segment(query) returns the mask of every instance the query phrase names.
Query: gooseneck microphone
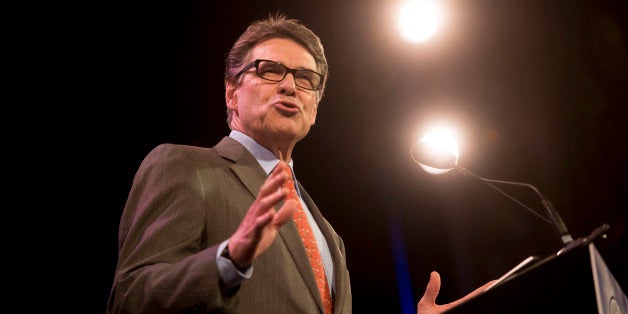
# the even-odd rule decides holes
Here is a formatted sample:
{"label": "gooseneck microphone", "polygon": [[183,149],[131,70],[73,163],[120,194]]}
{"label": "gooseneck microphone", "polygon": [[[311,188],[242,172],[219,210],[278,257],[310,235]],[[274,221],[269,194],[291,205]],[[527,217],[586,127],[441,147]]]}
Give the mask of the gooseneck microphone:
{"label": "gooseneck microphone", "polygon": [[[425,166],[442,170],[448,170],[455,169],[464,175],[472,177],[488,185],[546,222],[551,224],[564,248],[574,240],[569,233],[561,217],[552,205],[535,186],[527,183],[489,179],[481,177],[463,167],[458,165],[456,156],[449,151],[443,148],[435,147],[425,142],[416,142],[411,149],[411,157],[418,163]],[[549,219],[544,217],[492,183],[520,186],[528,188],[534,191],[540,198],[543,206],[547,212]]]}
{"label": "gooseneck microphone", "polygon": [[[463,174],[471,176],[486,183],[498,191],[510,198],[517,203],[535,214],[551,224],[563,245],[564,246],[570,243],[573,239],[569,233],[561,217],[550,202],[550,201],[546,199],[538,189],[532,185],[527,183],[508,181],[489,179],[478,176],[467,169],[463,167],[456,165],[456,169]],[[526,187],[534,191],[540,198],[543,206],[546,210],[548,214],[549,220],[541,216],[535,211],[534,211],[513,197],[490,183],[495,183],[520,186]]]}

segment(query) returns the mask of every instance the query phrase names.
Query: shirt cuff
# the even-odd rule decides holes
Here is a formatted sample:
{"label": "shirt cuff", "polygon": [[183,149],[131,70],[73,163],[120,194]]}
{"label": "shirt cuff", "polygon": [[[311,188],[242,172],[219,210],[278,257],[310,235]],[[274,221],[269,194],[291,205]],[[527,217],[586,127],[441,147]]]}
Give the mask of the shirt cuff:
{"label": "shirt cuff", "polygon": [[229,239],[227,239],[219,245],[216,256],[217,260],[218,273],[227,290],[234,288],[238,286],[245,280],[251,278],[253,270],[253,266],[252,265],[241,271],[236,267],[230,259],[221,255],[228,245]]}

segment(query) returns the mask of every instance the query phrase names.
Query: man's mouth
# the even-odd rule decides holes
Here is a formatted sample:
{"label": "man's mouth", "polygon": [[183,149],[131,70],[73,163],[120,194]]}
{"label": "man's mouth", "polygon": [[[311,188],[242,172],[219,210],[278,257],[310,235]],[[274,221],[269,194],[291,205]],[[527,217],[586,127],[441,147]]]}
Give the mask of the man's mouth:
{"label": "man's mouth", "polygon": [[286,102],[279,102],[274,105],[276,109],[282,112],[290,114],[296,114],[300,112],[300,108],[295,104]]}

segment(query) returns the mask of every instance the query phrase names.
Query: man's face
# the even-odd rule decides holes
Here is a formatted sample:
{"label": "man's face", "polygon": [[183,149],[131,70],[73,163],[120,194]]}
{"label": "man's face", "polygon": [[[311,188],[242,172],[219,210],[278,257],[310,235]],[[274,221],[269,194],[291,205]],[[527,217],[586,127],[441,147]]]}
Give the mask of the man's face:
{"label": "man's face", "polygon": [[[262,145],[268,148],[279,143],[289,143],[294,144],[307,135],[311,126],[315,123],[318,103],[317,92],[296,86],[293,74],[288,74],[281,82],[273,82],[257,77],[254,67],[241,74],[239,87],[228,83],[226,90],[226,99],[228,108],[233,111],[232,128],[248,135]],[[261,43],[251,50],[248,63],[258,59],[272,60],[294,69],[308,69],[317,71],[316,64],[311,54],[304,48],[292,40],[274,38]]]}

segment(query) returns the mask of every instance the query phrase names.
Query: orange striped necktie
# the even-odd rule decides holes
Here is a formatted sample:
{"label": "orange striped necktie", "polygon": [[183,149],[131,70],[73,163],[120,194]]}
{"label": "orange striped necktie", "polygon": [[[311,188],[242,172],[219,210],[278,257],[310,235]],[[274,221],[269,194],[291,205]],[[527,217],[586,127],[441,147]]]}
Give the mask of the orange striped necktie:
{"label": "orange striped necktie", "polygon": [[289,179],[284,183],[283,188],[288,190],[288,199],[292,199],[296,201],[297,205],[293,218],[301,238],[314,273],[319,292],[322,298],[325,311],[325,313],[333,313],[333,307],[331,295],[328,283],[326,277],[322,260],[312,229],[307,219],[307,217],[297,194],[294,178],[290,167],[286,167],[286,174]]}

